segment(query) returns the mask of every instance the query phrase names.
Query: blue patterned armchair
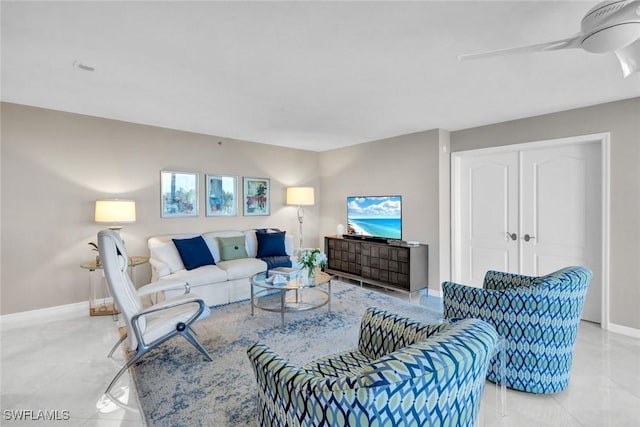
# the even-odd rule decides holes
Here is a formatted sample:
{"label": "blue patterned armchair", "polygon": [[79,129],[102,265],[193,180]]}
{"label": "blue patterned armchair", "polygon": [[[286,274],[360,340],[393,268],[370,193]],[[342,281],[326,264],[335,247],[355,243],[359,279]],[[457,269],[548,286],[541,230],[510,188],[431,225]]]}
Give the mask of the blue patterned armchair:
{"label": "blue patterned armchair", "polygon": [[[569,382],[574,346],[585,297],[592,275],[591,271],[583,267],[568,267],[545,276],[531,277],[494,271],[488,271],[482,289],[449,282],[443,282],[444,318],[478,318],[491,323],[505,340],[506,368],[505,375],[506,385],[510,388],[533,393],[556,393],[565,389]],[[499,384],[501,380],[500,361],[494,357],[489,368],[488,379]]]}
{"label": "blue patterned armchair", "polygon": [[499,338],[494,328],[487,323],[476,319],[469,319],[458,322],[430,325],[421,323],[375,308],[369,308],[362,318],[358,349],[323,357],[300,368],[292,365],[259,342],[247,349],[258,383],[258,426],[414,426],[473,426],[477,417],[489,362],[495,350]]}

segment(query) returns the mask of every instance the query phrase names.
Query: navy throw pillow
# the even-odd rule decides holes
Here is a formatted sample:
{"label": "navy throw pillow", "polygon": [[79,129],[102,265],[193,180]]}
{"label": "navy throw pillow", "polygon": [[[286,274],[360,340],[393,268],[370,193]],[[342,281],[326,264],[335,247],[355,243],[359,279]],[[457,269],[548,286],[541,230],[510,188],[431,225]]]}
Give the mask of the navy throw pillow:
{"label": "navy throw pillow", "polygon": [[285,245],[285,231],[277,232],[266,232],[256,231],[257,245],[257,258],[262,258],[274,256],[287,256]]}
{"label": "navy throw pillow", "polygon": [[260,259],[267,263],[267,269],[270,270],[279,267],[292,267],[292,263],[289,256],[272,256],[268,257],[264,257]]}
{"label": "navy throw pillow", "polygon": [[206,265],[215,265],[215,262],[211,253],[207,245],[202,236],[197,236],[197,237],[185,239],[172,239],[179,253],[184,265],[187,270],[191,270]]}

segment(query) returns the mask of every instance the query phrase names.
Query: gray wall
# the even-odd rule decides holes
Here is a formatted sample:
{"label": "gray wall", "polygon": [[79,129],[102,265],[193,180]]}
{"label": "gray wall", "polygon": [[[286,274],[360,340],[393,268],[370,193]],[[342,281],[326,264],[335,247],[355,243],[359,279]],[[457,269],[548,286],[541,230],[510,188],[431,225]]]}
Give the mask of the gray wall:
{"label": "gray wall", "polygon": [[[2,107],[1,188],[1,244],[1,313],[5,314],[85,301],[89,298],[89,273],[78,266],[96,255],[86,243],[96,240],[96,233],[104,226],[93,222],[94,201],[99,198],[117,197],[135,199],[138,222],[124,226],[122,235],[131,254],[147,255],[146,238],[156,234],[264,227],[278,227],[298,236],[295,207],[285,205],[285,187],[293,185],[310,185],[318,189],[318,153],[214,137],[5,103]],[[243,217],[241,209],[239,216],[226,218],[204,217],[204,177],[205,173],[239,175],[240,193],[242,176],[271,178],[271,216]],[[200,172],[200,215],[196,218],[160,218],[160,174],[161,170]],[[318,246],[316,223],[319,209],[317,205],[305,209],[305,246]],[[148,264],[135,275],[141,283],[151,277]]]}
{"label": "gray wall", "polygon": [[627,100],[513,121],[454,132],[450,133],[452,151],[459,151],[597,133],[610,132],[610,198],[610,321],[615,324],[640,329],[640,313],[638,309],[640,302],[640,97]]}
{"label": "gray wall", "polygon": [[429,245],[429,288],[439,287],[440,277],[440,236],[439,232],[440,208],[439,174],[441,134],[445,137],[447,133],[436,130],[422,132],[395,137],[328,151],[320,153],[321,204],[319,231],[321,235],[335,235],[337,224],[341,223],[346,225],[346,197],[358,195],[403,195],[403,239],[419,241]]}
{"label": "gray wall", "polygon": [[[449,149],[457,151],[604,132],[611,132],[611,322],[640,330],[640,193],[640,97],[628,100],[449,133],[442,130],[426,131],[318,153],[226,139],[2,103],[1,193],[2,255],[2,314],[84,301],[88,300],[88,274],[77,266],[94,255],[87,246],[101,227],[93,222],[93,200],[114,195],[136,199],[139,221],[124,228],[123,234],[131,253],[146,254],[146,238],[153,234],[275,226],[297,235],[295,208],[284,205],[284,188],[291,185],[311,185],[316,187],[316,206],[305,209],[305,246],[322,246],[322,236],[335,234],[337,224],[346,222],[346,196],[358,194],[403,194],[404,238],[430,244],[430,265],[429,286],[436,291],[449,274]],[[265,217],[207,218],[202,212],[197,219],[161,219],[159,212],[159,174],[161,169],[189,171],[204,173],[218,173],[271,178],[272,216]],[[142,274],[148,277],[148,265]]]}

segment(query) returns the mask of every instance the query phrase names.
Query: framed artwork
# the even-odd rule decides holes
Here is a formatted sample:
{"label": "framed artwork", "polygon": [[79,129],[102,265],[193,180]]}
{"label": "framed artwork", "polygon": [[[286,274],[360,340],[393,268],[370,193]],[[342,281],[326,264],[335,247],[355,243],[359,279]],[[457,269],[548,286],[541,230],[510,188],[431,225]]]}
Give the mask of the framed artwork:
{"label": "framed artwork", "polygon": [[270,215],[270,180],[265,178],[255,178],[243,177],[244,216]]}
{"label": "framed artwork", "polygon": [[206,211],[206,216],[237,216],[237,211],[238,200],[237,193],[237,176],[209,175],[207,174],[205,183]]}
{"label": "framed artwork", "polygon": [[191,173],[167,171],[161,171],[161,217],[165,218],[182,217],[198,217],[198,173]]}

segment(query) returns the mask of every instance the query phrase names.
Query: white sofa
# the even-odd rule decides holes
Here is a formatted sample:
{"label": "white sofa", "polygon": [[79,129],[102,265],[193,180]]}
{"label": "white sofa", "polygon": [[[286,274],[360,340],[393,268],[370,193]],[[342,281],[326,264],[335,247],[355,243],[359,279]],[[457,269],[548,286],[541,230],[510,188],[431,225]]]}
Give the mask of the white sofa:
{"label": "white sofa", "polygon": [[[258,243],[255,230],[238,231],[236,230],[206,232],[201,234],[195,233],[151,236],[148,240],[148,246],[150,253],[150,262],[152,269],[152,281],[168,281],[187,282],[191,291],[204,299],[208,306],[225,304],[250,298],[250,279],[254,274],[267,270],[267,263],[256,257],[258,250]],[[216,265],[204,265],[191,270],[185,269],[182,259],[172,239],[190,239],[201,235],[214,259]],[[219,244],[218,237],[238,237],[245,236],[245,247],[248,257],[244,258],[221,261],[221,249]],[[164,291],[165,299],[185,293],[184,284],[173,289]],[[291,235],[285,234],[284,244],[286,252],[290,257],[293,253],[294,243]]]}

